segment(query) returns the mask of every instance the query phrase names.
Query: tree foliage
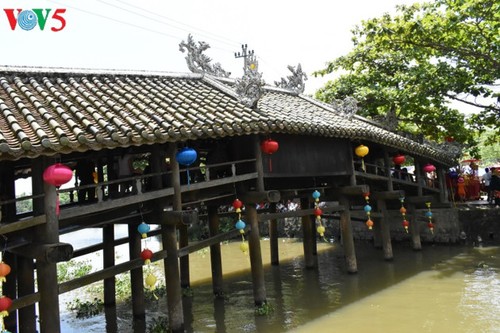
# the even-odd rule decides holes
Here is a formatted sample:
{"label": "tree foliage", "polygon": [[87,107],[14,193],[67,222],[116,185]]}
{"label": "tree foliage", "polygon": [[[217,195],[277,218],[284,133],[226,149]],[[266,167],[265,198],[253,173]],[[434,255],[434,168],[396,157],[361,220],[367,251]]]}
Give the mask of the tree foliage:
{"label": "tree foliage", "polygon": [[[496,0],[436,0],[435,2],[408,6],[398,6],[397,13],[393,16],[386,14],[381,17],[364,21],[352,31],[354,47],[351,52],[328,63],[326,68],[313,73],[318,76],[336,72],[343,73],[328,83],[315,94],[317,98],[329,102],[351,96],[356,97],[362,115],[373,118],[391,114],[398,120],[399,129],[422,134],[431,139],[439,141],[449,136],[464,144],[474,145],[474,134],[493,127],[496,138],[500,133],[500,92],[500,2]],[[449,106],[452,100],[479,107],[481,111],[468,119],[457,110]]]}

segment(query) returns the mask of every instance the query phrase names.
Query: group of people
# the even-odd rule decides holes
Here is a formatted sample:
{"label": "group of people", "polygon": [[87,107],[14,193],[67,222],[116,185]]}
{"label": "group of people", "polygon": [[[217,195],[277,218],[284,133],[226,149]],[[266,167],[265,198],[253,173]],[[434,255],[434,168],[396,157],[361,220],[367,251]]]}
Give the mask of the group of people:
{"label": "group of people", "polygon": [[485,172],[483,175],[481,180],[484,190],[487,194],[487,199],[488,203],[493,203],[498,206],[500,206],[500,168],[495,168],[485,168]]}

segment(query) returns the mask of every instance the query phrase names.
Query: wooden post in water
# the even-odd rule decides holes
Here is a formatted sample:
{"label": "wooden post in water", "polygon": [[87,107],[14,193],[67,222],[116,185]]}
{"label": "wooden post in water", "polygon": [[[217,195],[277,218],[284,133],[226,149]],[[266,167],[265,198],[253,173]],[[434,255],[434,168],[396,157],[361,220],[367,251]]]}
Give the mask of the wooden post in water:
{"label": "wooden post in water", "polygon": [[382,244],[385,261],[389,261],[393,260],[393,255],[391,239],[390,234],[390,227],[389,222],[387,218],[387,211],[385,199],[377,199],[377,207],[382,216],[379,220],[381,232],[382,240]]}
{"label": "wooden post in water", "polygon": [[[133,316],[140,319],[145,318],[145,306],[144,293],[143,270],[141,265],[141,267],[130,270],[131,284],[131,292],[132,300]],[[138,224],[128,224],[129,247],[129,251],[130,259],[140,258],[141,248],[141,236],[137,230]]]}
{"label": "wooden post in water", "polygon": [[[278,226],[277,219],[271,219],[269,222],[269,229],[270,245],[270,249],[271,265],[275,266],[279,265],[279,256],[278,233]],[[276,213],[276,203],[271,203],[270,206],[270,213]]]}
{"label": "wooden post in water", "polygon": [[386,171],[388,181],[387,182],[387,190],[389,191],[393,191],[394,187],[393,186],[393,181],[391,173],[390,162],[391,164],[389,157],[387,150],[388,149],[384,149],[384,155],[385,173]]}
{"label": "wooden post in water", "polygon": [[260,236],[257,212],[255,205],[255,203],[246,203],[245,206],[246,216],[250,225],[251,230],[248,233],[248,237],[250,257],[251,268],[253,287],[254,301],[256,306],[261,306],[267,302],[266,296],[266,292],[261,250],[260,243]]}
{"label": "wooden post in water", "polygon": [[[169,221],[167,216],[161,209],[162,217],[162,224],[161,229],[163,249],[167,250],[167,256],[164,260],[166,286],[167,290],[167,298],[169,325],[170,330],[174,333],[184,332],[184,319],[182,301],[182,293],[178,254],[176,228],[177,220],[173,221]],[[179,165],[175,159],[176,152],[177,148],[175,143],[170,143],[168,149],[168,155],[170,159],[171,171],[171,181],[174,191],[173,201],[172,205],[174,211],[182,211],[182,206],[179,170]]]}
{"label": "wooden post in water", "polygon": [[[223,278],[222,267],[221,252],[220,243],[217,243],[210,246],[211,269],[212,273],[212,280],[213,292],[216,298],[222,298],[224,294],[223,289]],[[210,238],[216,236],[219,232],[219,224],[218,207],[213,205],[208,207],[209,231]]]}
{"label": "wooden post in water", "polygon": [[172,332],[177,333],[184,332],[184,322],[182,300],[182,293],[180,281],[176,230],[175,225],[162,225],[162,236],[163,246],[167,253],[165,261],[167,296],[169,327]]}
{"label": "wooden post in water", "polygon": [[341,234],[347,268],[348,273],[352,274],[357,273],[357,261],[355,251],[352,228],[350,210],[350,205],[348,197],[342,194],[339,199],[339,204],[345,208],[340,214]]}
{"label": "wooden post in water", "polygon": [[[115,265],[115,258],[114,235],[114,225],[110,224],[103,227],[103,267],[104,269],[112,267]],[[108,278],[104,279],[103,283],[104,285],[104,305],[109,306],[114,306],[116,303],[115,291],[116,288],[115,283],[116,279],[114,275],[113,277]]]}
{"label": "wooden post in water", "polygon": [[413,203],[409,202],[408,205],[408,211],[410,218],[410,225],[409,227],[411,235],[412,240],[412,244],[413,250],[418,251],[420,251],[422,248],[420,236],[420,229],[416,216],[416,205]]}
{"label": "wooden post in water", "polygon": [[[58,290],[57,271],[57,266],[55,262],[45,262],[42,260],[37,260],[37,276],[38,290],[40,294],[39,311],[39,320],[41,333],[60,333],[60,319]],[[59,227],[58,218],[56,214],[56,207],[57,195],[55,186],[44,183],[44,190],[45,194],[44,203],[46,218],[46,224],[36,227],[35,237],[34,241],[43,244],[59,243]]]}
{"label": "wooden post in water", "polygon": [[[311,269],[317,267],[314,254],[313,243],[313,239],[314,235],[312,231],[313,227],[312,228],[313,223],[310,215],[306,215],[301,218],[302,223],[303,237],[303,246],[304,254],[305,268]],[[301,209],[305,209],[309,208],[309,198],[300,198]]]}

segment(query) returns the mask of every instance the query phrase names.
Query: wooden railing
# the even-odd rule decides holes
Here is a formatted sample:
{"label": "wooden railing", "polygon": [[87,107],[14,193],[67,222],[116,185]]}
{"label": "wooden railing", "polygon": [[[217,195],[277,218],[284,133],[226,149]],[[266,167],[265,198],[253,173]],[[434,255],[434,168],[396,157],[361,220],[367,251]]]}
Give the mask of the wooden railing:
{"label": "wooden railing", "polygon": [[[108,180],[94,184],[81,186],[75,186],[58,190],[60,196],[67,192],[69,201],[61,201],[61,216],[66,218],[85,213],[75,207],[81,204],[97,204],[100,210],[112,208],[117,205],[142,201],[157,197],[173,195],[173,189],[170,185],[171,171],[155,173],[139,174],[130,177],[112,180]],[[255,159],[247,159],[222,163],[185,168],[180,169],[181,185],[181,191],[185,192],[208,187],[216,186],[227,183],[243,181],[257,177],[255,169]],[[31,227],[45,222],[45,218],[35,217],[33,211],[27,211],[9,217],[8,221],[0,216],[0,234],[11,232]],[[7,205],[15,205],[19,202],[44,198],[44,194],[37,194],[0,201],[0,206]],[[88,202],[78,202],[78,191],[90,189],[95,191],[95,200]],[[112,199],[124,199],[111,204],[104,204],[114,200]],[[189,170],[190,181],[188,186],[187,174]],[[66,209],[72,210],[70,214],[65,214]],[[121,188],[127,188],[127,190],[120,191]]]}

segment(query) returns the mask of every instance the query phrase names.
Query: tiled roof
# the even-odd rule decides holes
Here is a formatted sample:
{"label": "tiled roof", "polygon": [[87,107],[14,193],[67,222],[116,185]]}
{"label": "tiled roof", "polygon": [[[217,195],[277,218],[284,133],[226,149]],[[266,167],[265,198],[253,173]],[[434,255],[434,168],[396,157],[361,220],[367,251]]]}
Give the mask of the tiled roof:
{"label": "tiled roof", "polygon": [[307,134],[357,139],[364,139],[405,150],[424,156],[446,162],[450,159],[438,152],[356,118],[349,120],[331,108],[311,99],[278,89],[268,88],[254,110],[238,102],[232,88],[204,75],[141,72],[70,70],[3,67],[0,71],[0,159],[14,159],[78,151],[97,150],[119,147],[249,134],[277,132],[296,134]]}

